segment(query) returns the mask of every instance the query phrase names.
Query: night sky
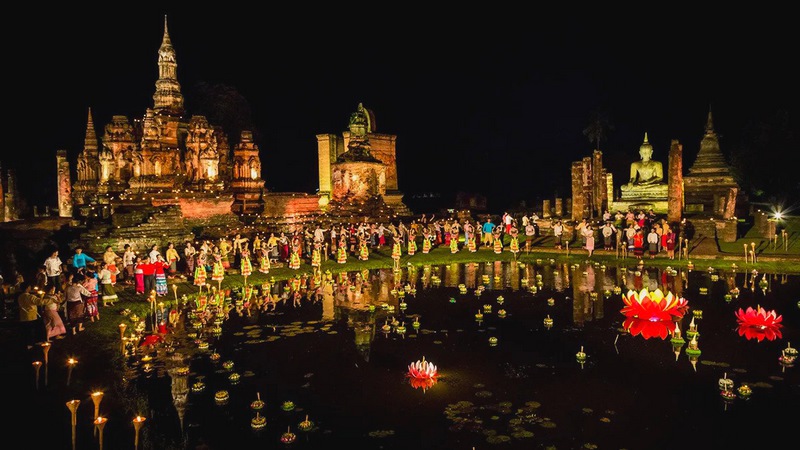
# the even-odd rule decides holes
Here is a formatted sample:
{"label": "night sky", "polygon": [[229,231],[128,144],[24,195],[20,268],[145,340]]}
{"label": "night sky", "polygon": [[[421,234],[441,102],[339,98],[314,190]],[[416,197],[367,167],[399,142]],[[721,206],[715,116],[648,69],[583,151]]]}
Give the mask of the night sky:
{"label": "night sky", "polygon": [[[87,109],[91,106],[98,134],[115,113],[138,119],[152,103],[164,14],[168,15],[170,36],[177,55],[178,77],[191,115],[193,89],[200,83],[230,86],[248,102],[268,190],[314,193],[317,187],[316,133],[342,133],[359,102],[375,112],[377,132],[397,135],[397,156],[400,188],[408,197],[435,191],[448,200],[457,191],[484,193],[493,211],[511,207],[522,201],[541,206],[540,198],[569,197],[570,163],[592,153],[594,146],[583,133],[594,110],[605,113],[613,127],[599,147],[618,187],[647,132],[655,149],[653,158],[666,163],[670,140],[677,139],[684,145],[684,166],[687,171],[699,149],[710,107],[725,157],[751,170],[776,174],[757,186],[775,196],[797,198],[797,178],[786,156],[797,153],[797,75],[791,29],[774,16],[770,26],[754,28],[697,13],[696,19],[668,19],[657,15],[607,20],[520,15],[508,10],[504,21],[473,11],[467,19],[444,15],[403,18],[387,13],[361,13],[349,8],[321,19],[316,15],[257,14],[249,8],[229,13],[226,6],[161,9],[136,5],[126,12],[54,11],[29,23],[36,29],[14,39],[6,56],[15,68],[7,97],[21,97],[14,110],[20,148],[5,149],[0,156],[4,168],[13,167],[19,174],[19,190],[34,204],[55,204],[55,150],[65,148],[73,163],[83,146]],[[747,148],[759,148],[757,157],[741,157]]]}

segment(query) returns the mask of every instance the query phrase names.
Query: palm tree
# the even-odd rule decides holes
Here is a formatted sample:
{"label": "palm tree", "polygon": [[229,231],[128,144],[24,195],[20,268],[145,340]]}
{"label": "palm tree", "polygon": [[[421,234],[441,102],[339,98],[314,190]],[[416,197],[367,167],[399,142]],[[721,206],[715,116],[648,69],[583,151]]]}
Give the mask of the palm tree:
{"label": "palm tree", "polygon": [[583,130],[583,134],[595,145],[595,149],[599,150],[600,146],[600,142],[605,140],[608,131],[613,131],[614,127],[610,120],[609,115],[606,111],[599,109],[595,109],[590,115],[590,121],[588,126]]}

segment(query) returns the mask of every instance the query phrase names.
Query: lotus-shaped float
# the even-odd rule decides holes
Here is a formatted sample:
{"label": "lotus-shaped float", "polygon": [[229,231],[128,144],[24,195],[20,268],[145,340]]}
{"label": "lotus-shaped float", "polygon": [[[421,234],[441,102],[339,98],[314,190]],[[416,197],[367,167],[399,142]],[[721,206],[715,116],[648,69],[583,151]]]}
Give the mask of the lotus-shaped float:
{"label": "lotus-shaped float", "polygon": [[623,294],[622,298],[625,305],[620,312],[628,317],[636,317],[650,321],[657,321],[679,319],[688,311],[688,301],[683,298],[676,297],[670,292],[665,296],[660,289],[650,292],[646,288],[638,292],[629,289],[628,294]]}
{"label": "lotus-shaped float", "polygon": [[409,380],[409,384],[416,389],[422,388],[423,392],[432,387],[438,382],[438,370],[435,365],[427,361],[423,356],[422,360],[409,364],[406,376]]}
{"label": "lotus-shaped float", "polygon": [[629,332],[633,336],[641,335],[645,339],[649,339],[654,337],[658,337],[665,340],[670,333],[675,327],[675,323],[670,319],[664,320],[652,319],[646,319],[629,315],[623,322],[623,328]]}
{"label": "lotus-shaped float", "polygon": [[758,306],[756,310],[749,306],[746,311],[741,308],[735,313],[739,324],[738,329],[739,336],[744,336],[748,339],[756,339],[760,342],[765,339],[772,340],[782,337],[781,329],[782,316],[777,314],[774,310],[768,311]]}

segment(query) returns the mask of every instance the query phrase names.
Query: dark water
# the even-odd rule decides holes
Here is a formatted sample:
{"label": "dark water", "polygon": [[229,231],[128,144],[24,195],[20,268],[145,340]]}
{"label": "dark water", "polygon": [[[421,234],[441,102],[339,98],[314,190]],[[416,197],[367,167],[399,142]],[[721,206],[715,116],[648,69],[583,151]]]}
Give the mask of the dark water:
{"label": "dark water", "polygon": [[[577,267],[550,265],[546,260],[542,264],[480,263],[405,269],[397,275],[386,269],[350,276],[315,302],[304,298],[300,307],[293,307],[291,300],[278,305],[277,311],[245,317],[233,316],[222,325],[223,335],[211,340],[211,350],[195,354],[188,362],[189,376],[148,376],[137,379],[150,393],[153,408],[149,432],[162,434],[161,440],[189,448],[256,449],[288,447],[278,440],[290,428],[298,440],[287,448],[436,449],[626,448],[641,449],[777,447],[788,436],[795,436],[800,402],[799,367],[782,367],[778,358],[789,343],[800,347],[800,281],[794,276],[692,271],[671,276],[658,269],[608,268],[583,264]],[[696,310],[702,310],[702,319],[696,319],[701,354],[693,365],[682,346],[677,357],[669,338],[633,336],[623,330],[622,297],[613,293],[617,285],[623,289],[666,289],[689,300],[689,312],[677,323],[685,332]],[[760,342],[738,335],[735,310],[759,305],[783,316],[782,338]],[[439,367],[438,382],[426,390],[412,386],[406,376],[408,365],[423,358]],[[717,382],[723,376],[752,387],[751,398],[724,401]],[[259,432],[252,431],[250,404],[260,394],[267,426]],[[381,327],[395,319],[407,325],[406,333],[384,333]],[[231,396],[226,405],[215,404],[214,392],[225,389]],[[298,423],[307,417],[316,424],[310,432],[298,431]],[[401,299],[390,291],[407,286],[417,290]],[[202,393],[185,392],[199,379],[207,385]],[[742,293],[727,303],[724,295],[736,286]],[[480,322],[474,316],[487,304],[492,306]],[[582,346],[588,358],[580,365],[575,356]],[[281,404],[290,399],[297,409],[283,412]],[[238,385],[228,381],[232,371],[242,375]],[[208,359],[212,349],[222,356],[217,364]],[[235,362],[230,371],[221,366],[226,359]],[[183,434],[174,402],[183,414]],[[548,316],[554,320],[549,330],[542,321]],[[531,293],[539,275],[542,287]],[[486,287],[479,297],[475,291],[480,284]],[[490,346],[489,337],[497,337],[498,345]],[[368,304],[377,305],[374,313],[365,309]],[[461,294],[458,285],[464,284],[468,293]],[[507,312],[505,319],[498,316],[499,308]],[[763,278],[768,284],[763,291],[759,283]],[[416,316],[420,329],[411,327]]]}

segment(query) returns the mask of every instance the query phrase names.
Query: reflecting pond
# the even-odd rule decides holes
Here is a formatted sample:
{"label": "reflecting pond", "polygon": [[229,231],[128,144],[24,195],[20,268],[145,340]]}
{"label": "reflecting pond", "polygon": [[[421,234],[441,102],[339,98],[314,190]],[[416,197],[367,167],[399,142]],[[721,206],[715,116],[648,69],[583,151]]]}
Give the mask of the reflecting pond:
{"label": "reflecting pond", "polygon": [[[794,435],[800,398],[798,367],[778,360],[792,343],[800,344],[800,282],[797,276],[722,271],[601,266],[597,264],[559,265],[547,260],[531,264],[508,262],[456,264],[314,276],[262,287],[279,301],[267,310],[240,315],[234,310],[217,328],[197,326],[191,351],[174,354],[177,366],[153,368],[138,361],[132,365],[133,379],[148,391],[153,409],[149,427],[168,441],[184,442],[187,448],[283,448],[282,437],[294,437],[292,448],[458,449],[603,448],[689,448],[755,445],[766,448]],[[409,378],[409,365],[420,362],[426,373]],[[627,293],[645,289],[650,299],[632,298]],[[668,319],[662,321],[646,315],[654,307]],[[656,289],[673,297],[658,301]],[[782,323],[758,322],[779,317]],[[743,323],[736,317],[741,307]]]}

